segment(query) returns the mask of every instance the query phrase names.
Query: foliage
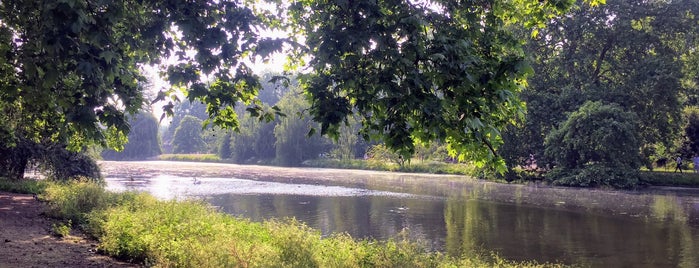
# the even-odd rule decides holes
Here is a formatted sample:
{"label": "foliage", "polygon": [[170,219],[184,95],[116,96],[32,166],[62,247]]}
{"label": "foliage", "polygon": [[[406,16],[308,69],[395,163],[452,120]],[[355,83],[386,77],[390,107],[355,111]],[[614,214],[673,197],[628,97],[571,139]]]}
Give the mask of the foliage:
{"label": "foliage", "polygon": [[188,115],[182,119],[174,134],[173,143],[173,153],[196,153],[200,152],[205,148],[205,144],[201,136],[202,132],[202,121],[195,117]]}
{"label": "foliage", "polygon": [[218,145],[217,156],[222,159],[226,159],[230,158],[232,153],[231,148],[231,133],[225,133],[227,134],[221,136],[221,140],[218,143]]}
{"label": "foliage", "polygon": [[60,238],[69,236],[70,234],[72,222],[69,219],[68,222],[64,223],[64,222],[53,223],[51,229],[52,234]]}
{"label": "foliage", "polygon": [[[639,141],[645,164],[650,167],[651,160],[666,157],[662,148],[670,148],[680,133],[682,100],[697,101],[696,66],[696,51],[699,29],[699,1],[640,1],[610,0],[604,5],[595,6],[585,5],[580,0],[567,16],[550,18],[525,47],[525,53],[530,55],[535,73],[521,96],[527,104],[527,119],[516,127],[508,127],[504,134],[505,143],[500,152],[506,157],[509,168],[522,165],[529,154],[534,154],[540,167],[553,162],[544,153],[544,139],[556,126],[565,121],[568,114],[576,110],[587,101],[598,101],[617,104],[625,110],[635,113],[639,120]],[[527,32],[521,32],[522,38],[531,35]]]}
{"label": "foliage", "polygon": [[474,255],[455,258],[428,251],[414,243],[400,237],[387,241],[358,241],[341,234],[322,238],[319,232],[293,220],[280,221],[275,220],[259,223],[233,217],[215,210],[201,201],[160,201],[146,193],[109,193],[84,183],[52,184],[45,196],[55,211],[65,211],[67,216],[80,215],[85,230],[99,239],[99,250],[113,256],[150,266],[167,267],[229,267],[234,266],[257,267],[482,267],[487,266],[510,267],[545,267],[537,264],[509,262],[495,256],[480,256]]}
{"label": "foliage", "polygon": [[102,152],[101,157],[106,160],[145,160],[161,154],[160,141],[158,134],[158,121],[152,114],[145,111],[142,112],[131,117],[129,121],[131,130],[128,136],[128,143],[125,144],[123,151],[119,152],[108,149]]}
{"label": "foliage", "polygon": [[448,163],[433,161],[425,161],[427,162],[412,161],[409,165],[399,166],[393,162],[387,162],[375,160],[347,159],[314,159],[303,161],[303,166],[322,168],[360,169],[363,170],[396,171],[419,173],[444,174],[467,175],[472,175],[476,173],[472,165]]}
{"label": "foliage", "polygon": [[29,179],[17,180],[11,180],[4,178],[0,177],[0,191],[4,191],[9,192],[25,194],[36,194],[43,193],[49,185],[48,181],[44,180]]}
{"label": "foliage", "polygon": [[188,115],[193,116],[201,120],[206,120],[207,116],[206,111],[206,106],[202,103],[197,101],[193,102],[187,101],[183,101],[178,103],[174,106],[173,110],[173,114],[171,120],[168,125],[166,130],[162,133],[163,139],[163,148],[165,153],[172,153],[173,141],[174,135],[177,128],[180,124],[183,118]]}
{"label": "foliage", "polygon": [[699,187],[699,174],[686,172],[684,173],[664,172],[660,171],[641,171],[639,179],[640,183],[645,185],[662,186],[692,187]]}
{"label": "foliage", "polygon": [[347,125],[344,125],[339,128],[339,132],[337,139],[333,140],[334,148],[330,152],[330,156],[334,158],[347,159],[351,159],[362,155],[366,149],[361,150],[362,144],[360,141],[361,138],[358,133],[360,126],[357,116],[350,116],[348,119]]}
{"label": "foliage", "polygon": [[565,185],[596,186],[607,185],[615,187],[627,188],[636,184],[638,176],[637,172],[641,165],[640,149],[637,117],[632,112],[627,112],[617,105],[610,104],[606,105],[599,102],[587,102],[577,111],[569,115],[568,119],[556,129],[550,133],[546,140],[546,155],[555,161],[555,169],[546,176],[556,183]]}
{"label": "foliage", "polygon": [[279,103],[278,106],[289,115],[281,119],[274,129],[276,153],[275,163],[282,165],[289,166],[299,165],[305,160],[319,157],[322,153],[326,152],[330,146],[330,142],[326,138],[316,135],[309,135],[312,128],[317,127],[317,123],[313,122],[306,114],[309,105],[298,91],[291,90]]}
{"label": "foliage", "polygon": [[50,144],[40,148],[41,150],[37,155],[39,167],[45,175],[49,178],[57,180],[84,179],[99,183],[103,182],[99,167],[95,160],[83,153],[79,153],[68,150],[64,145],[56,144]]}
{"label": "foliage", "polygon": [[218,156],[214,154],[163,154],[158,157],[158,160],[169,161],[178,161],[199,162],[222,162],[222,159]]}
{"label": "foliage", "polygon": [[[275,158],[275,148],[276,138],[274,134],[274,129],[278,121],[268,122],[262,121],[244,114],[240,120],[241,124],[239,133],[232,133],[230,137],[230,148],[231,152],[229,156],[234,163],[248,163],[265,159],[266,160]],[[265,105],[264,109],[269,109]]]}
{"label": "foliage", "polygon": [[63,183],[53,183],[48,186],[45,192],[40,195],[41,198],[48,201],[48,208],[46,215],[59,219],[69,220],[73,223],[79,225],[87,223],[87,216],[91,211],[106,209],[117,195],[107,192],[102,185],[89,182],[65,182]]}
{"label": "foliage", "polygon": [[296,52],[311,59],[309,65],[312,72],[301,79],[301,86],[311,99],[310,113],[315,121],[320,122],[320,132],[337,139],[340,124],[345,123],[349,114],[358,113],[362,119],[362,135],[378,137],[390,148],[407,159],[413,154],[415,141],[423,142],[439,140],[447,144],[451,154],[477,161],[481,166],[487,163],[495,166],[497,171],[504,171],[504,163],[498,159],[495,149],[502,143],[499,130],[523,115],[524,105],[517,95],[526,84],[525,78],[532,70],[524,59],[520,41],[508,30],[508,26],[522,23],[527,27],[536,26],[570,7],[571,1],[493,1],[486,4],[472,1],[450,1],[442,0],[425,2],[395,1],[344,1],[334,2],[306,0],[293,2],[290,7],[291,27],[293,31],[304,35],[305,45]]}
{"label": "foliage", "polygon": [[[268,57],[270,53],[281,49],[281,41],[258,37],[257,30],[267,28],[251,9],[236,2],[226,1],[173,2],[151,1],[105,1],[91,2],[70,0],[41,2],[17,0],[0,2],[0,50],[3,56],[0,65],[2,103],[11,106],[28,126],[20,125],[24,136],[33,137],[38,134],[64,142],[69,138],[74,148],[80,148],[85,142],[96,141],[115,148],[119,145],[109,144],[108,133],[129,131],[124,114],[139,111],[144,100],[139,82],[143,80],[139,66],[158,63],[161,57],[176,57],[177,62],[165,70],[164,75],[174,88],[183,90],[189,100],[201,100],[207,104],[207,112],[214,124],[235,128],[237,124],[233,107],[239,101],[253,103],[259,84],[243,60]],[[213,78],[210,88],[204,88],[201,77]],[[172,90],[158,94],[157,99],[162,101]],[[164,108],[171,112],[171,103]],[[257,112],[254,106],[250,111]]]}
{"label": "foliage", "polygon": [[686,107],[683,112],[684,118],[684,122],[682,144],[679,149],[680,151],[680,155],[686,159],[690,159],[694,156],[699,155],[699,107]]}
{"label": "foliage", "polygon": [[393,162],[399,165],[399,166],[403,166],[406,160],[403,156],[396,153],[381,143],[377,145],[371,146],[367,152],[367,156],[371,159],[381,161],[386,161]]}
{"label": "foliage", "polygon": [[21,138],[13,139],[13,144],[0,144],[0,176],[18,180],[23,178],[26,169],[29,164],[30,159],[34,156],[33,152],[37,149],[38,145],[35,143],[29,140]]}

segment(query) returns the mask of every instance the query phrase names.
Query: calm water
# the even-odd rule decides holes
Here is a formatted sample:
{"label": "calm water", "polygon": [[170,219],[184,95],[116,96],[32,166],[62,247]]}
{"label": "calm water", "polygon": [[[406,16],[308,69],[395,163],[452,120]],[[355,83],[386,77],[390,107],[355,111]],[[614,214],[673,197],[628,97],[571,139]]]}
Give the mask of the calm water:
{"label": "calm water", "polygon": [[[464,177],[317,169],[296,169],[249,166],[164,162],[102,162],[109,189],[148,191],[161,198],[202,198],[228,213],[261,221],[270,218],[294,217],[327,235],[344,231],[357,238],[387,239],[403,234],[431,248],[456,256],[469,251],[491,250],[510,260],[536,260],[542,262],[558,262],[596,267],[699,267],[699,190],[671,189],[656,189],[639,192],[606,191],[496,184],[472,180]],[[202,183],[193,184],[194,176]]]}

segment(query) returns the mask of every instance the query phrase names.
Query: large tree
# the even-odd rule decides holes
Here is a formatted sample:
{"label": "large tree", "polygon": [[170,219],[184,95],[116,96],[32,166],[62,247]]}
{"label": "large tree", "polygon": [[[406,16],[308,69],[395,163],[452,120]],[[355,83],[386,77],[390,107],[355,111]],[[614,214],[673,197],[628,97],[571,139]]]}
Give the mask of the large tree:
{"label": "large tree", "polygon": [[314,119],[321,123],[321,133],[337,137],[340,124],[345,123],[349,115],[356,112],[361,115],[363,124],[362,133],[365,137],[375,136],[407,159],[413,152],[416,141],[440,140],[445,142],[453,153],[481,164],[497,162],[495,166],[502,170],[504,163],[499,161],[495,149],[501,144],[500,129],[522,115],[524,106],[517,95],[526,84],[525,78],[530,69],[525,60],[520,41],[508,28],[514,24],[529,26],[541,24],[554,13],[568,8],[572,1],[452,1],[448,0],[420,1],[389,0],[385,1],[321,1],[308,0],[294,2],[291,7],[293,30],[304,35],[306,44],[300,52],[309,54],[312,73],[302,79],[302,86],[312,101],[310,112]]}
{"label": "large tree", "polygon": [[202,121],[194,116],[186,115],[181,121],[175,132],[173,140],[173,153],[197,153],[202,152],[205,148],[205,144],[202,138],[202,129],[201,127]]}
{"label": "large tree", "polygon": [[[513,22],[535,25],[568,8],[571,1],[564,0],[404,1],[346,1],[328,2],[320,0],[295,1],[285,15],[254,14],[251,8],[236,1],[169,1],[143,0],[107,1],[61,0],[55,1],[5,0],[0,3],[0,52],[4,52],[0,67],[2,102],[25,120],[19,132],[16,125],[4,125],[12,134],[33,138],[40,136],[71,143],[73,150],[90,141],[116,146],[114,137],[129,131],[125,113],[133,113],[141,109],[142,97],[140,66],[158,63],[165,57],[176,60],[164,73],[173,90],[181,90],[190,101],[199,100],[205,102],[211,123],[236,129],[238,124],[234,106],[240,102],[252,104],[247,111],[269,119],[272,114],[263,112],[255,96],[260,86],[256,77],[246,65],[244,60],[262,58],[282,48],[282,40],[260,38],[258,32],[270,25],[282,25],[288,18],[293,36],[304,36],[306,45],[294,41],[301,53],[310,55],[310,72],[303,84],[312,101],[311,112],[315,120],[321,121],[321,133],[337,134],[338,126],[354,109],[364,117],[364,135],[378,135],[391,147],[406,155],[414,151],[414,140],[444,139],[453,152],[479,160],[496,159],[494,149],[500,142],[498,129],[523,111],[518,95],[527,69],[519,42],[504,28]],[[163,91],[155,100],[161,100],[173,92]],[[7,138],[2,145],[11,146]],[[171,103],[164,107],[171,110]]]}
{"label": "large tree", "polygon": [[275,162],[280,165],[289,166],[299,165],[305,160],[318,158],[320,154],[327,152],[331,145],[330,141],[327,138],[316,135],[308,137],[309,130],[319,125],[307,115],[309,104],[305,101],[304,97],[299,90],[293,90],[286,93],[286,95],[281,99],[279,104],[285,111],[289,111],[289,115],[281,119],[274,129],[275,145],[276,153]]}
{"label": "large tree", "polygon": [[[234,128],[237,122],[232,108],[238,101],[251,102],[259,87],[256,78],[242,60],[257,55],[265,56],[279,46],[278,41],[259,38],[256,31],[264,26],[249,8],[232,1],[86,1],[74,0],[37,2],[33,1],[11,0],[0,2],[0,51],[3,51],[2,72],[2,99],[4,103],[23,107],[23,113],[38,115],[45,114],[62,122],[54,132],[83,138],[69,140],[77,143],[91,141],[105,142],[105,130],[129,131],[124,113],[134,113],[141,108],[143,94],[137,83],[143,79],[140,70],[141,65],[159,63],[162,58],[173,57],[177,62],[167,69],[166,76],[172,85],[183,89],[190,100],[199,99],[208,105],[207,110],[213,122]],[[211,87],[205,87],[202,81],[203,76],[213,77]]]}
{"label": "large tree", "polygon": [[522,92],[522,99],[527,103],[528,111],[525,122],[518,128],[510,127],[505,135],[507,142],[502,151],[507,157],[509,166],[521,165],[530,154],[536,155],[539,165],[549,162],[544,153],[544,138],[574,111],[587,101],[598,101],[615,104],[638,116],[639,150],[644,153],[645,163],[649,164],[655,148],[669,146],[680,132],[682,104],[683,99],[697,99],[690,92],[696,92],[696,72],[692,73],[691,60],[699,43],[699,2],[686,0],[666,1],[638,1],[610,0],[604,5],[592,7],[580,2],[568,15],[551,19],[525,47],[526,51],[531,57],[535,74],[530,80],[529,87]]}

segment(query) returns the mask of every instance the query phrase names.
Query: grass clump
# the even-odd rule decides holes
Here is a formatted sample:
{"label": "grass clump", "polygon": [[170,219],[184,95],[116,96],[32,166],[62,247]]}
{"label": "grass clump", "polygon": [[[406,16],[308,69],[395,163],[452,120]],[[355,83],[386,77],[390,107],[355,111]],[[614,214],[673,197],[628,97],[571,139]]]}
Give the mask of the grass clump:
{"label": "grass clump", "polygon": [[126,260],[151,266],[164,267],[493,267],[534,267],[543,265],[516,263],[503,260],[496,256],[484,256],[478,255],[456,258],[428,251],[417,244],[400,237],[388,241],[356,240],[345,234],[340,234],[322,238],[320,232],[294,220],[272,220],[260,223],[234,217],[216,210],[202,201],[161,201],[146,193],[113,193],[105,191],[101,185],[87,182],[51,183],[42,195],[49,203],[52,216],[60,218],[69,225],[53,227],[55,233],[67,235],[70,231],[70,222],[75,223],[100,241],[99,248],[103,253]]}
{"label": "grass clump", "polygon": [[53,235],[60,238],[67,237],[70,235],[70,234],[72,223],[69,219],[67,222],[61,222],[53,223],[52,226],[51,231]]}

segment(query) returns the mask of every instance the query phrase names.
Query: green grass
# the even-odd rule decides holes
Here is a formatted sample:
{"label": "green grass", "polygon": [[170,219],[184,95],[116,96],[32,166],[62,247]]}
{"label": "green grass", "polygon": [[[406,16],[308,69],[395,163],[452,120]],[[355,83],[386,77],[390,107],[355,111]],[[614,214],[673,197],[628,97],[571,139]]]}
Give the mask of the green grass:
{"label": "green grass", "polygon": [[47,181],[41,180],[28,179],[22,180],[11,180],[4,178],[0,178],[0,191],[4,191],[9,192],[25,194],[38,194],[44,192],[48,185]]}
{"label": "green grass", "polygon": [[[201,201],[161,201],[146,193],[114,193],[106,191],[102,186],[87,182],[46,183],[47,187],[37,194],[49,204],[49,215],[63,222],[71,222],[99,240],[99,249],[104,253],[122,259],[155,267],[555,267],[561,265],[510,262],[491,254],[454,257],[428,251],[414,243],[400,237],[389,241],[356,240],[344,234],[335,235],[323,238],[319,232],[293,220],[273,220],[262,222],[253,222],[220,212]],[[64,234],[70,231],[69,226],[55,226],[54,232]],[[29,184],[35,182],[22,181]]]}
{"label": "green grass", "polygon": [[158,155],[158,160],[171,161],[178,161],[199,162],[225,162],[220,157],[215,154],[164,154],[159,156]]}
{"label": "green grass", "polygon": [[467,175],[471,175],[474,171],[474,167],[464,164],[456,164],[432,161],[412,161],[402,166],[402,167],[395,163],[387,162],[376,160],[346,159],[316,159],[304,161],[303,165],[311,167],[326,168],[356,169],[367,170],[392,171],[396,171],[418,173],[446,174]]}
{"label": "green grass", "polygon": [[678,173],[666,171],[646,171],[641,172],[640,182],[645,184],[657,186],[668,186],[691,187],[699,187],[699,173],[695,173],[691,170],[683,170],[683,173]]}

